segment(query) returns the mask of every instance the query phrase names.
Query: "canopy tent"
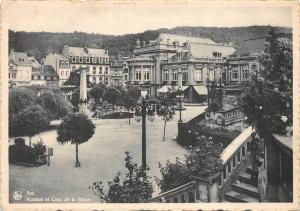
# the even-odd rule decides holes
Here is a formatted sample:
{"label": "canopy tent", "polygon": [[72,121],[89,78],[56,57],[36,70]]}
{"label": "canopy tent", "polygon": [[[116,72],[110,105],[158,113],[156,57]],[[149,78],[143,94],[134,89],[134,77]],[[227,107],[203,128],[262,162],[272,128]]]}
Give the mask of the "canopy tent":
{"label": "canopy tent", "polygon": [[202,85],[203,86],[193,86],[193,87],[199,96],[200,95],[207,95],[208,93],[207,87]]}
{"label": "canopy tent", "polygon": [[[179,86],[165,85],[163,86],[159,89],[158,90],[159,94],[160,93],[174,92],[177,91],[179,88]],[[183,91],[187,89],[188,88],[190,87],[188,86],[182,86],[182,89],[181,90]]]}

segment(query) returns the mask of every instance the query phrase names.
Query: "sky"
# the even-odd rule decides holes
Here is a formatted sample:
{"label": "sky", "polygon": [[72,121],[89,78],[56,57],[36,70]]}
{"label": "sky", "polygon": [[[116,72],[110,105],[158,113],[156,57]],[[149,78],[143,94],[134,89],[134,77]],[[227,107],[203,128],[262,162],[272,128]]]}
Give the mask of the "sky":
{"label": "sky", "polygon": [[292,13],[291,4],[281,4],[257,2],[253,4],[232,2],[225,5],[214,2],[205,2],[179,1],[175,4],[170,1],[152,3],[145,1],[139,3],[131,1],[120,2],[94,1],[85,2],[55,1],[40,2],[30,1],[16,1],[4,4],[4,15],[7,28],[17,31],[37,31],[60,32],[72,32],[77,31],[102,34],[119,35],[131,33],[136,33],[161,28],[172,28],[178,26],[202,26],[225,27],[245,26],[254,25],[268,25],[292,27]]}

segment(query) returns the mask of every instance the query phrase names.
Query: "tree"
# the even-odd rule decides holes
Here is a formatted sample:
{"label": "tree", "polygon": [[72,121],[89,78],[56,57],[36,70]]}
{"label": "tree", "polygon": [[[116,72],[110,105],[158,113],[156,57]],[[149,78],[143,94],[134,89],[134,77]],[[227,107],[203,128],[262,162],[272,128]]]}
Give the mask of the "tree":
{"label": "tree", "polygon": [[57,119],[63,117],[69,113],[72,112],[72,107],[69,101],[66,100],[63,95],[59,90],[56,91],[48,89],[46,89],[41,91],[39,97],[36,98],[35,102],[43,107],[47,112],[48,116],[50,120]]}
{"label": "tree", "polygon": [[253,125],[261,137],[268,138],[266,137],[273,133],[287,134],[287,127],[291,127],[293,123],[292,92],[292,69],[293,65],[292,48],[291,40],[284,35],[280,34],[272,27],[268,38],[269,44],[264,53],[259,58],[260,66],[262,67],[256,75],[253,75],[251,80],[243,85],[243,90],[241,98],[243,102],[243,106],[244,112],[248,118],[247,121],[252,125]]}
{"label": "tree", "polygon": [[30,105],[29,107],[22,110],[12,118],[12,120],[11,131],[13,135],[24,135],[29,136],[29,144],[31,147],[31,137],[45,129],[49,126],[49,120],[47,114],[40,105]]}
{"label": "tree", "polygon": [[103,95],[105,87],[106,86],[102,84],[98,84],[93,87],[92,88],[89,92],[91,98],[94,99],[95,103],[98,104],[99,104],[99,102]]}
{"label": "tree", "polygon": [[192,180],[192,176],[207,178],[216,174],[221,171],[222,167],[222,162],[220,158],[223,148],[221,144],[217,144],[211,139],[204,136],[198,137],[198,141],[196,145],[189,149],[189,153],[182,159],[176,158],[175,164],[167,161],[164,167],[161,163],[159,163],[160,171],[162,176],[161,179],[155,178],[158,185],[163,192],[174,188],[184,184]]}
{"label": "tree", "polygon": [[157,107],[157,112],[158,116],[161,116],[164,122],[164,128],[163,137],[163,141],[165,140],[165,136],[166,126],[167,121],[171,121],[172,120],[175,113],[175,111],[174,107],[176,104],[176,103],[175,99],[170,97],[170,93],[167,93],[161,101],[159,105]]}
{"label": "tree", "polygon": [[70,142],[76,145],[76,167],[80,167],[80,163],[78,157],[78,145],[83,143],[87,141],[93,136],[95,128],[95,126],[89,118],[85,115],[81,113],[78,113],[74,114],[70,114],[65,117],[60,125],[57,130],[57,141],[62,144]]}
{"label": "tree", "polygon": [[[130,109],[136,105],[140,96],[140,89],[137,87],[129,87],[128,90],[123,93],[121,98],[121,102],[122,106],[129,111],[130,111]],[[130,123],[130,115],[129,117],[129,125]]]}
{"label": "tree", "polygon": [[108,191],[109,192],[105,193],[102,181],[95,182],[89,187],[98,198],[105,201],[109,203],[140,203],[151,202],[152,197],[153,189],[152,185],[150,181],[150,177],[146,176],[145,170],[132,161],[132,157],[130,156],[129,152],[126,152],[125,162],[125,166],[127,171],[125,178],[121,182],[120,172],[115,176],[113,180],[108,182]]}
{"label": "tree", "polygon": [[[68,79],[64,84],[65,85],[75,86],[78,87],[80,86],[80,71],[74,70],[76,71],[71,71],[70,75]],[[90,77],[86,77],[87,79],[87,87],[89,87],[89,89],[92,85],[92,84],[89,80],[88,78]]]}
{"label": "tree", "polygon": [[113,108],[113,114],[114,112],[115,106],[119,101],[121,97],[121,92],[117,89],[113,87],[107,87],[104,92],[103,95],[104,100],[108,101],[107,102],[112,104]]}

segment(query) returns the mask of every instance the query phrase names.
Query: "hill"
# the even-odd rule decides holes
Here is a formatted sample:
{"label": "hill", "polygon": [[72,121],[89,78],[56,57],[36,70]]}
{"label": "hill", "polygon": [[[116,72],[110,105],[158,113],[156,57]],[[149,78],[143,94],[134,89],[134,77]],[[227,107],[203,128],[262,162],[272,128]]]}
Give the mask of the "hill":
{"label": "hill", "polygon": [[[243,40],[267,35],[269,28],[268,26],[231,27],[196,27],[182,26],[169,29],[163,28],[156,30],[149,30],[141,33],[133,34],[127,34],[118,36],[98,34],[91,34],[82,32],[66,33],[38,32],[26,32],[22,31],[18,32],[9,30],[9,49],[14,49],[18,51],[26,52],[40,60],[50,52],[61,52],[64,45],[77,46],[82,46],[87,45],[88,47],[103,48],[108,49],[110,55],[114,55],[121,54],[122,56],[126,56],[130,55],[134,48],[137,39],[148,42],[157,38],[159,33],[171,33],[185,35],[197,36],[211,38],[213,41],[225,43],[232,42],[237,49],[243,44]],[[289,33],[291,33],[291,28],[280,27],[278,31]]]}

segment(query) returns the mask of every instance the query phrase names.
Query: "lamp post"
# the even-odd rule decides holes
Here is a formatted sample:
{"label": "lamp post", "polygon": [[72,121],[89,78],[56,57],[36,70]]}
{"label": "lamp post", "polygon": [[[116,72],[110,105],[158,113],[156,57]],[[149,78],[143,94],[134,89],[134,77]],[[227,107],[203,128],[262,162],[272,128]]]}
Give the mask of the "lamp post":
{"label": "lamp post", "polygon": [[[146,116],[148,112],[148,120],[152,122],[154,119],[154,115],[153,108],[152,106],[147,104],[146,99],[146,98],[148,91],[146,90],[141,90],[141,94],[142,100],[141,104],[134,107],[133,109],[135,109],[135,115],[134,117],[137,122],[141,122],[140,121],[142,118],[142,166],[143,170],[146,170]],[[141,115],[141,119],[140,118]]]}
{"label": "lamp post", "polygon": [[181,115],[182,107],[182,100],[184,97],[184,95],[180,93],[177,95],[176,94],[176,98],[179,99],[180,104],[179,111],[180,116],[179,121],[180,122],[182,122],[182,113]]}

